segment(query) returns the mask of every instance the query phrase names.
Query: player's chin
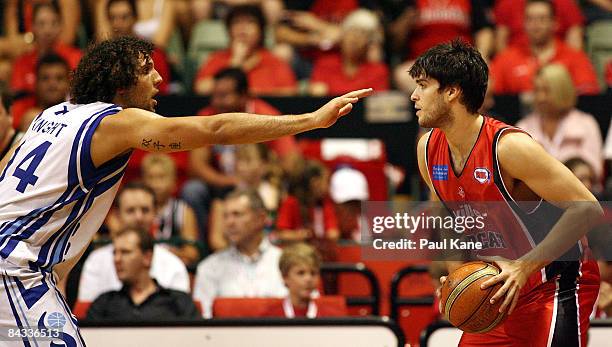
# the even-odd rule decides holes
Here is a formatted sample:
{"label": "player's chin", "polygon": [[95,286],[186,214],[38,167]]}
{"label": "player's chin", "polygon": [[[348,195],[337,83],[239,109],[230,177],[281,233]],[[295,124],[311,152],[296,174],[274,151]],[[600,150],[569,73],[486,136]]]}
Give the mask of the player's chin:
{"label": "player's chin", "polygon": [[431,127],[431,125],[426,118],[421,113],[421,116],[416,119],[418,119],[418,123],[420,127],[429,128]]}

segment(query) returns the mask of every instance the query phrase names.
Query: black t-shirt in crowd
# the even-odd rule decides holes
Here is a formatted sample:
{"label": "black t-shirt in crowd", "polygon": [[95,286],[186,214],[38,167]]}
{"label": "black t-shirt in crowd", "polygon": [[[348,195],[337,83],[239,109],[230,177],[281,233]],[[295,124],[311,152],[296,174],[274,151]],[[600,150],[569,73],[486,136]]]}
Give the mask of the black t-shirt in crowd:
{"label": "black t-shirt in crowd", "polygon": [[121,290],[108,292],[101,295],[93,302],[88,311],[87,316],[87,320],[104,321],[164,321],[175,320],[180,321],[201,319],[201,315],[197,309],[191,297],[186,293],[170,289],[163,288],[156,283],[158,289],[139,305],[134,304],[130,296],[128,287],[124,286]]}

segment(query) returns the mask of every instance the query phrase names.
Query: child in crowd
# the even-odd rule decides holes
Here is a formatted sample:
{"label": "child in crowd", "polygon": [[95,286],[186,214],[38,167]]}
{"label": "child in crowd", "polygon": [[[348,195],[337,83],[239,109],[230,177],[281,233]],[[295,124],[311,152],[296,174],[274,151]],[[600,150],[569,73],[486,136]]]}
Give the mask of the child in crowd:
{"label": "child in crowd", "polygon": [[288,318],[305,317],[309,318],[343,316],[347,312],[342,312],[341,308],[328,305],[318,305],[317,301],[320,278],[321,257],[313,246],[303,243],[296,243],[284,248],[283,252],[279,261],[279,267],[285,284],[289,291],[289,295],[282,302],[275,304],[268,309],[264,315],[270,317],[283,317]]}
{"label": "child in crowd", "polygon": [[186,265],[195,264],[201,256],[196,245],[198,234],[197,221],[193,209],[183,201],[172,196],[176,191],[176,166],[171,157],[165,154],[149,154],[142,160],[141,171],[143,182],[153,190],[156,198],[157,210],[156,228],[154,228],[154,236],[156,240],[166,242],[170,250],[183,260]]}

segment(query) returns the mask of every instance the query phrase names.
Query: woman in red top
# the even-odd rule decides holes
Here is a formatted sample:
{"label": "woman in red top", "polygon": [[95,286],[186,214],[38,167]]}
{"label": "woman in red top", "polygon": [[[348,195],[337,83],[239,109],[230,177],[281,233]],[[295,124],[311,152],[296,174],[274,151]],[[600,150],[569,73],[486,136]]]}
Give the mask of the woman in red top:
{"label": "woman in red top", "polygon": [[224,68],[231,67],[241,68],[247,75],[251,92],[258,95],[294,95],[297,90],[297,84],[295,76],[288,63],[278,58],[263,46],[265,30],[265,20],[261,8],[254,6],[238,6],[233,8],[226,18],[226,26],[230,40],[230,48],[214,52],[202,66],[198,72],[194,84],[194,93],[202,95],[211,93],[214,85],[214,75]]}
{"label": "woman in red top", "polygon": [[340,42],[340,52],[331,53],[320,57],[316,61],[310,81],[309,92],[313,95],[339,95],[355,88],[371,87],[378,91],[389,89],[389,74],[387,66],[383,63],[375,61],[376,50],[382,42],[382,29],[377,16],[372,11],[361,9],[351,13],[343,22],[342,27],[343,32]]}

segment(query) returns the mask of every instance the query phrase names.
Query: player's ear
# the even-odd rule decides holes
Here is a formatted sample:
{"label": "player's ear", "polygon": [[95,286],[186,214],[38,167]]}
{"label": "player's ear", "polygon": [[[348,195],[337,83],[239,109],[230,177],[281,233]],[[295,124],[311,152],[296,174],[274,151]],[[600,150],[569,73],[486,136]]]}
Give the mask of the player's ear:
{"label": "player's ear", "polygon": [[445,92],[444,92],[446,96],[448,101],[450,102],[454,100],[459,98],[461,91],[459,87],[457,86],[448,86],[445,90]]}

